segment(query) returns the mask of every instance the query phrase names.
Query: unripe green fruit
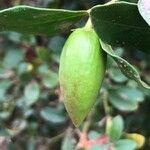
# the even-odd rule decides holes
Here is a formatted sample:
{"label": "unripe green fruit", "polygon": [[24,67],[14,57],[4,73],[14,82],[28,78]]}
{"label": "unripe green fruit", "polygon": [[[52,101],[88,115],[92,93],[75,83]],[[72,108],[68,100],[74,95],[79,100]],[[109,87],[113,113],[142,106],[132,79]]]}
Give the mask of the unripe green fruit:
{"label": "unripe green fruit", "polygon": [[64,103],[68,113],[72,120],[75,126],[78,127],[82,122],[92,107],[95,101],[97,96],[104,76],[106,63],[106,56],[102,50],[100,46],[99,38],[93,29],[82,28],[78,28],[80,29],[77,29],[70,35],[65,44],[61,55],[59,73],[59,78],[61,91],[64,98]]}

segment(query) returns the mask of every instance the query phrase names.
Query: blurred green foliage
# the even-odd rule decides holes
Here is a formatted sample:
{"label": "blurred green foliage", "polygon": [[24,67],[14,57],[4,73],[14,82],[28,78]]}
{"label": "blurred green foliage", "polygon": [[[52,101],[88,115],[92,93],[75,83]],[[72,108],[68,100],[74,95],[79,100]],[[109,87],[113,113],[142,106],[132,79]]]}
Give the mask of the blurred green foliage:
{"label": "blurred green foliage", "polygon": [[[48,37],[28,35],[12,32],[0,33],[0,113],[0,137],[4,141],[1,149],[7,145],[9,150],[46,150],[50,149],[55,150],[73,150],[77,144],[79,140],[78,130],[74,128],[63,105],[63,99],[60,92],[58,78],[59,58],[64,42],[71,31],[66,31],[64,34],[60,34],[53,37]],[[135,82],[127,79],[120,71],[117,67],[117,65],[109,56],[108,59],[107,70],[102,88],[101,90],[91,118],[90,125],[88,129],[88,135],[89,139],[95,139],[104,133],[105,128],[104,126],[107,113],[109,113],[113,116],[120,115],[121,119],[116,117],[113,120],[114,126],[109,133],[111,137],[112,132],[115,132],[117,137],[112,137],[114,140],[122,135],[115,129],[116,123],[122,132],[122,118],[124,121],[124,131],[132,133],[133,132],[140,133],[146,137],[146,144],[143,149],[147,150],[150,149],[150,118],[149,114],[150,102],[150,92],[139,88]],[[2,9],[21,4],[40,7],[78,9],[78,10],[87,9],[97,4],[106,2],[102,0],[89,0],[85,1],[81,0],[75,0],[71,1],[67,0],[30,0],[32,1],[26,0],[0,0],[0,8]],[[125,49],[117,48],[115,52],[121,56],[126,58],[139,69],[144,80],[150,83],[150,71],[149,60],[150,56],[146,56],[139,51],[129,52]],[[121,149],[128,149],[126,146],[134,146],[134,144],[129,141],[120,140],[115,143],[118,147],[125,146]],[[86,22],[83,19],[74,26],[81,26]],[[95,150],[100,148],[96,145],[90,149]],[[81,126],[81,131],[86,125],[87,121]],[[103,99],[107,99],[107,104],[103,103]]]}

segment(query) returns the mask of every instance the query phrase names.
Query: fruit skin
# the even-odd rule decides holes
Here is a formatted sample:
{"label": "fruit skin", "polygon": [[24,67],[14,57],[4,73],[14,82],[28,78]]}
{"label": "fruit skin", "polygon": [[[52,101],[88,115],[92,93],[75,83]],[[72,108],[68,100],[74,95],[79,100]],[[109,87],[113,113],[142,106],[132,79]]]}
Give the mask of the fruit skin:
{"label": "fruit skin", "polygon": [[59,80],[60,84],[61,92],[64,98],[64,103],[68,113],[72,120],[75,126],[78,127],[82,122],[94,104],[100,88],[105,73],[106,63],[106,57],[105,53],[101,50],[99,39],[97,35],[93,29],[83,28],[78,28],[71,34],[64,45],[60,60],[59,75]]}

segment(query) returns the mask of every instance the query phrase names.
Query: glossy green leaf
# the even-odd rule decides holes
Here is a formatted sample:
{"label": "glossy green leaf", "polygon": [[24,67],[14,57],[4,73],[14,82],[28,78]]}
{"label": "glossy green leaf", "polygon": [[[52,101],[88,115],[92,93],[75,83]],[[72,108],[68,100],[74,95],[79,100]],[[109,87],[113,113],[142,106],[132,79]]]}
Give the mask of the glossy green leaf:
{"label": "glossy green leaf", "polygon": [[65,122],[66,119],[65,116],[62,114],[63,113],[56,108],[46,107],[42,109],[40,113],[41,117],[47,121],[49,121],[49,122],[57,124],[57,123],[61,123]]}
{"label": "glossy green leaf", "polygon": [[106,131],[107,135],[111,138],[112,141],[117,140],[121,137],[123,131],[124,125],[123,120],[121,116],[115,116],[117,117],[112,118],[114,119],[108,118],[107,123],[107,127]]}
{"label": "glossy green leaf", "polygon": [[121,72],[119,69],[120,68],[113,68],[111,71],[110,75],[113,80],[114,81],[118,83],[122,83],[128,80]]}
{"label": "glossy green leaf", "polygon": [[[8,132],[7,128],[0,128],[0,136],[2,137],[10,137],[9,130]],[[8,138],[8,139],[9,139],[10,138]]]}
{"label": "glossy green leaf", "polygon": [[37,82],[33,81],[34,82],[29,83],[25,88],[24,94],[26,99],[26,103],[27,105],[31,105],[37,101],[39,97],[40,93],[40,88]]}
{"label": "glossy green leaf", "polygon": [[41,61],[46,62],[50,61],[51,57],[50,56],[50,52],[48,51],[49,50],[44,47],[36,47],[36,52],[38,56],[38,57]]}
{"label": "glossy green leaf", "polygon": [[137,149],[140,149],[144,146],[146,139],[143,135],[135,133],[125,133],[125,137],[128,139],[133,140],[135,142],[136,142],[137,145]]}
{"label": "glossy green leaf", "polygon": [[49,69],[47,65],[41,65],[39,68],[39,72],[42,78],[42,81],[45,87],[50,88],[55,88],[58,84],[58,73],[55,72]]}
{"label": "glossy green leaf", "polygon": [[140,13],[146,22],[150,25],[150,1],[148,0],[139,0],[138,3],[138,8]]}
{"label": "glossy green leaf", "polygon": [[133,111],[137,109],[138,107],[138,103],[135,102],[122,100],[121,98],[116,95],[112,93],[111,94],[110,102],[114,105],[113,106],[122,111]]}
{"label": "glossy green leaf", "polygon": [[77,21],[81,19],[83,16],[87,16],[87,12],[85,11],[73,11],[57,9],[52,9],[38,8],[27,6],[15,6],[17,7],[10,8],[3,10],[0,11],[0,31],[15,31],[19,32],[35,34],[42,35],[49,35],[54,34],[58,32],[63,31],[73,24]]}
{"label": "glossy green leaf", "polygon": [[31,63],[23,62],[21,63],[19,63],[17,68],[17,72],[19,75],[30,72],[33,70],[33,65]]}
{"label": "glossy green leaf", "polygon": [[101,45],[104,51],[114,59],[118,65],[118,66],[124,75],[130,79],[135,80],[140,86],[150,90],[150,86],[141,80],[140,76],[137,70],[129,63],[124,59],[116,55],[113,50],[112,47],[101,40]]}
{"label": "glossy green leaf", "polygon": [[138,107],[138,102],[133,99],[130,97],[126,96],[126,93],[123,94],[119,92],[119,89],[117,89],[114,91],[115,90],[109,91],[110,96],[109,100],[114,106],[115,107],[120,110],[123,111],[133,111],[137,109]]}
{"label": "glossy green leaf", "polygon": [[118,89],[117,92],[120,96],[121,97],[125,99],[126,100],[131,100],[136,102],[140,102],[144,101],[144,95],[142,91],[135,88],[126,87],[122,87]]}
{"label": "glossy green leaf", "polygon": [[36,38],[35,40],[36,37],[34,35],[24,34],[19,33],[15,32],[9,32],[5,33],[8,35],[9,40],[10,40],[15,43],[19,43],[28,44],[35,45],[36,43]]}
{"label": "glossy green leaf", "polygon": [[69,135],[66,135],[62,142],[61,150],[74,150],[75,148],[74,144],[71,138],[73,138]]}
{"label": "glossy green leaf", "polygon": [[23,50],[22,52],[20,49],[9,49],[6,53],[6,54],[3,61],[3,66],[6,68],[10,68],[8,69],[12,68],[16,68],[20,62],[21,61],[23,60],[24,56]]}
{"label": "glossy green leaf", "polygon": [[101,133],[91,130],[92,131],[89,131],[88,137],[90,140],[94,140],[98,139],[101,135]]}
{"label": "glossy green leaf", "polygon": [[89,150],[104,150],[109,148],[103,145],[96,144],[92,146]]}
{"label": "glossy green leaf", "polygon": [[27,144],[27,148],[28,150],[32,150],[36,149],[36,144],[34,138],[30,138],[29,140],[28,138]]}
{"label": "glossy green leaf", "polygon": [[53,36],[49,42],[48,45],[48,47],[51,51],[52,49],[52,52],[56,54],[60,54],[61,51],[66,40],[63,36],[57,35],[58,36]]}
{"label": "glossy green leaf", "polygon": [[113,149],[113,148],[112,144],[109,143],[105,144],[107,143],[103,144],[94,144],[88,149],[91,150],[108,150],[111,149],[109,150]]}
{"label": "glossy green leaf", "polygon": [[10,116],[11,112],[5,111],[0,111],[0,120],[8,119]]}
{"label": "glossy green leaf", "polygon": [[48,88],[55,88],[58,84],[58,74],[54,72],[49,70],[46,75],[45,73],[43,76],[43,84]]}
{"label": "glossy green leaf", "polygon": [[150,28],[140,15],[138,11],[137,5],[133,3],[123,2],[124,1],[111,3],[111,2],[104,5],[98,5],[93,7],[90,11],[90,15],[93,26],[95,30],[101,39],[105,42],[111,45],[116,46],[135,48],[143,51],[144,52],[150,53]]}
{"label": "glossy green leaf", "polygon": [[123,139],[125,140],[120,140],[115,143],[115,150],[135,150],[136,148],[137,147],[135,142],[131,140]]}
{"label": "glossy green leaf", "polygon": [[9,80],[4,80],[0,81],[0,101],[5,101],[6,99],[6,93],[8,89],[12,84],[13,83]]}

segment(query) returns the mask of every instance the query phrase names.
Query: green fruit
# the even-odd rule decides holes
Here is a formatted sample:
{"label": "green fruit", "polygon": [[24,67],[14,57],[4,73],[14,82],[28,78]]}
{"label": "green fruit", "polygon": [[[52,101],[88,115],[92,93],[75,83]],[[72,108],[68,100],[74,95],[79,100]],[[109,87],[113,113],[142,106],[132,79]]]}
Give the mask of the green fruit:
{"label": "green fruit", "polygon": [[78,28],[80,29],[77,29],[70,35],[65,44],[61,55],[59,73],[59,78],[61,91],[64,98],[64,103],[68,113],[72,120],[75,126],[78,127],[82,122],[92,107],[94,103],[99,92],[100,87],[104,76],[106,63],[106,56],[102,50],[100,46],[99,38],[93,29],[82,28]]}

